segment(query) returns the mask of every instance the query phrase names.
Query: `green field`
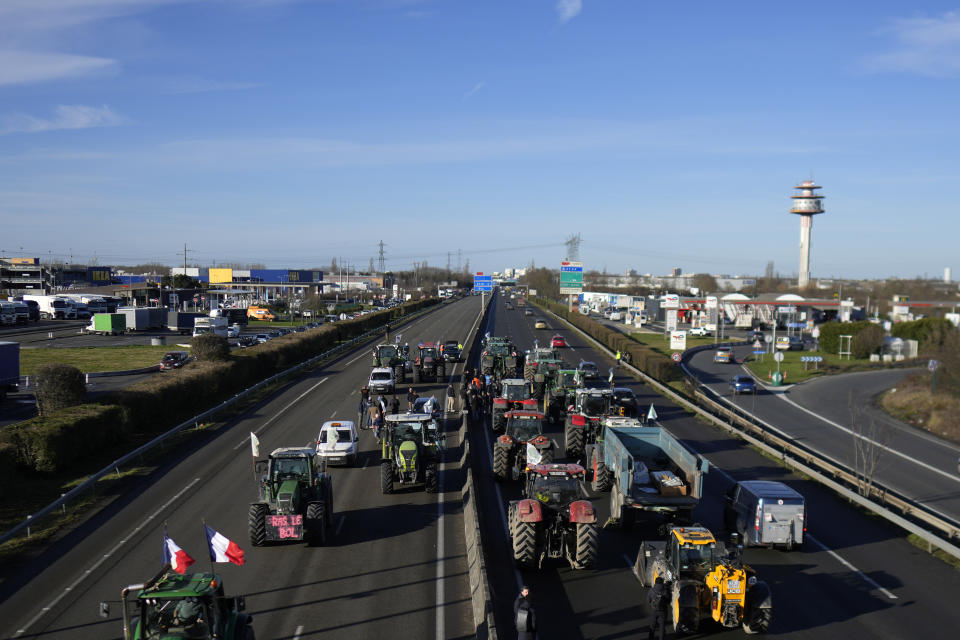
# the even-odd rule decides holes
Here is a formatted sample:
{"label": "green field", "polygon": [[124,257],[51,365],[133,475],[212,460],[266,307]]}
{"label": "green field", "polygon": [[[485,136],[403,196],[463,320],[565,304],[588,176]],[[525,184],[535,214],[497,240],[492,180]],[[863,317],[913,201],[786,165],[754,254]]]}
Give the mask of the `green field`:
{"label": "green field", "polygon": [[[76,367],[85,373],[108,371],[116,371],[136,369],[158,364],[165,352],[184,349],[174,344],[163,346],[113,346],[65,348],[29,348],[20,350],[21,376],[34,375],[38,367],[44,364],[54,363],[67,364]],[[183,343],[188,343],[190,338],[185,338]]]}
{"label": "green field", "polygon": [[[669,337],[659,333],[645,332],[637,331],[628,334],[632,339],[647,346],[656,351],[669,356],[675,352],[670,349],[670,342]],[[707,337],[691,336],[688,334],[686,342],[687,349],[714,344],[714,336]],[[728,338],[724,337],[723,342],[730,342]]]}
{"label": "green field", "polygon": [[[884,368],[890,365],[854,359],[841,359],[837,354],[826,354],[822,352],[798,351],[783,351],[784,359],[780,364],[780,371],[786,374],[784,382],[788,384],[799,382],[813,377],[831,374],[845,373],[851,371]],[[768,380],[769,373],[777,370],[777,364],[773,358],[773,354],[765,354],[761,356],[750,356],[763,359],[755,361],[752,360],[746,363],[747,368],[758,378],[762,380]],[[804,356],[823,356],[823,362],[817,364],[809,363],[805,364],[799,360]]]}

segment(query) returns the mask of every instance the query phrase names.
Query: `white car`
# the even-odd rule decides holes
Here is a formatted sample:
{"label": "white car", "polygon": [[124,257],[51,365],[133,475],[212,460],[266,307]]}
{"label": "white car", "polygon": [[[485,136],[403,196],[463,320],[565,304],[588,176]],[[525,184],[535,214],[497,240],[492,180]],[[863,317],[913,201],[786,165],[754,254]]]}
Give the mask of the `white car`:
{"label": "white car", "polygon": [[317,439],[316,452],[327,464],[353,466],[357,461],[359,435],[354,421],[328,421],[323,424]]}
{"label": "white car", "polygon": [[393,369],[388,367],[376,367],[372,369],[367,385],[371,393],[382,394],[391,394],[395,392],[395,382]]}
{"label": "white car", "polygon": [[700,326],[702,327],[697,327],[689,330],[689,334],[693,336],[710,336],[713,334],[708,328]]}

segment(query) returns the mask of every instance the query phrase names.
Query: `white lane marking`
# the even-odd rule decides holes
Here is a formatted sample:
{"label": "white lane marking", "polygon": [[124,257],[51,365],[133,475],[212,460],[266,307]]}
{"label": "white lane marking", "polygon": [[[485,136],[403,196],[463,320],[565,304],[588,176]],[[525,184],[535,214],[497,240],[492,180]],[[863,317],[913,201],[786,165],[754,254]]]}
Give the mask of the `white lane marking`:
{"label": "white lane marking", "polygon": [[339,536],[340,533],[343,526],[345,522],[345,516],[341,515],[343,516],[340,516],[338,524],[335,531],[335,536]]}
{"label": "white lane marking", "polygon": [[336,416],[337,412],[338,411],[335,411],[331,413],[330,418],[332,419]]}
{"label": "white lane marking", "polygon": [[299,640],[304,628],[302,625],[298,625],[292,638],[292,640]]}
{"label": "white lane marking", "polygon": [[829,548],[811,535],[807,533],[806,538],[824,551],[825,551],[839,562],[861,578],[866,582],[885,595],[890,599],[898,599],[898,597],[880,585],[834,551]]}
{"label": "white lane marking", "polygon": [[[869,584],[880,591],[890,599],[897,599],[897,597],[889,591],[885,589],[868,576],[859,570],[853,565],[845,559],[812,536],[809,532],[804,537],[826,552]],[[734,484],[737,482],[732,476],[718,467],[712,461],[708,461],[711,473],[715,471]]]}
{"label": "white lane marking", "polygon": [[145,519],[124,538],[120,540],[105,554],[67,587],[49,604],[43,608],[21,628],[12,637],[18,637],[24,634],[31,627],[46,613],[57,606],[64,597],[83,582],[86,578],[96,570],[119,550],[133,537],[149,524],[172,504],[199,482],[202,478],[195,478]]}
{"label": "white lane marking", "polygon": [[[259,434],[271,423],[277,418],[289,409],[319,386],[330,378],[324,377],[306,391],[278,411],[269,419],[258,428],[254,430],[254,434]],[[249,445],[250,439],[247,435],[239,444],[232,449],[235,451]]]}
{"label": "white lane marking", "polygon": [[800,405],[785,396],[785,394],[774,394],[779,398],[793,406],[844,432],[849,435],[860,438],[865,441],[882,448],[887,451],[926,469],[956,482],[960,482],[960,477],[944,471],[901,452],[882,443],[873,440],[862,435],[856,434],[851,430]]}

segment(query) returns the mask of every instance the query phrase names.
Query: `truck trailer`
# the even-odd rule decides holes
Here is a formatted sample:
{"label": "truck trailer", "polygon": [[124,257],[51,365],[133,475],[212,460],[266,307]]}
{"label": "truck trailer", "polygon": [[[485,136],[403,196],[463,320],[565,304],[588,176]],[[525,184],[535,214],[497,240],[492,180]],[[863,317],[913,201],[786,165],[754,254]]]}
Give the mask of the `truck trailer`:
{"label": "truck trailer", "polygon": [[93,316],[90,324],[86,329],[87,333],[92,333],[100,335],[119,335],[125,333],[126,329],[126,315],[121,313],[98,313]]}
{"label": "truck trailer", "polygon": [[20,346],[18,342],[0,342],[0,402],[4,399],[8,391],[16,391],[19,385],[20,369],[20,356],[19,352]]}
{"label": "truck trailer", "polygon": [[705,458],[690,451],[661,426],[641,426],[638,420],[617,419],[618,424],[633,424],[638,426],[605,426],[603,440],[596,442],[597,456],[589,456],[597,461],[595,476],[606,478],[605,484],[611,487],[611,517],[619,520],[622,527],[628,528],[644,514],[660,514],[681,522],[688,522],[703,493],[703,476],[708,472],[709,464]]}

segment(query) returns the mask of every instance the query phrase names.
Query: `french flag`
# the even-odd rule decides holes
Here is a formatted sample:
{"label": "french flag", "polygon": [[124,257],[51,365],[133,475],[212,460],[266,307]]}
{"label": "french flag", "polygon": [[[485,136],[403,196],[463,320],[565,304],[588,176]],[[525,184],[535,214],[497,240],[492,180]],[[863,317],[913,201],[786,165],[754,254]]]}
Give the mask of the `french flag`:
{"label": "french flag", "polygon": [[245,563],[243,550],[238,545],[207,525],[204,525],[209,548],[211,561],[219,563],[231,562],[238,565],[242,565]]}
{"label": "french flag", "polygon": [[196,561],[184,551],[164,532],[163,559],[164,564],[169,564],[174,571],[180,574],[184,574],[189,567]]}

